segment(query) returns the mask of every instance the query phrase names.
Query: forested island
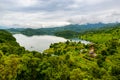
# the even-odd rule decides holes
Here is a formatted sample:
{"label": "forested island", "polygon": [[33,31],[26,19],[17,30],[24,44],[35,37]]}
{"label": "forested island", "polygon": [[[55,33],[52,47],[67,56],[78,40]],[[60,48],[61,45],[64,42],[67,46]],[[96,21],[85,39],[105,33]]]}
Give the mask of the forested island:
{"label": "forested island", "polygon": [[[49,48],[42,53],[34,51],[29,51],[24,49],[26,48],[20,46],[16,41],[16,40],[12,35],[12,34],[4,30],[0,30],[0,80],[120,80],[120,35],[119,37],[120,31],[120,24],[117,25],[110,28],[109,28],[92,31],[88,31],[83,34],[76,34],[80,37],[79,38],[87,40],[93,42],[90,44],[86,44],[88,45],[83,44],[80,42],[73,42],[69,41],[51,44]],[[94,49],[93,53],[97,55],[91,57],[90,49]]]}

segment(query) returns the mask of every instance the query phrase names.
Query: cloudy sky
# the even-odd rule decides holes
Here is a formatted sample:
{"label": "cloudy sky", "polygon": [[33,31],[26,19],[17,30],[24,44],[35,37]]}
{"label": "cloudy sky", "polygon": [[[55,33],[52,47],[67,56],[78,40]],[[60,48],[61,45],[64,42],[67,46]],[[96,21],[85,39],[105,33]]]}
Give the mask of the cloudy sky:
{"label": "cloudy sky", "polygon": [[80,24],[93,23],[102,22],[107,23],[116,22],[120,22],[120,0],[0,0],[0,25],[3,26],[21,27],[31,27],[35,28],[42,27],[49,27],[65,25],[77,23]]}

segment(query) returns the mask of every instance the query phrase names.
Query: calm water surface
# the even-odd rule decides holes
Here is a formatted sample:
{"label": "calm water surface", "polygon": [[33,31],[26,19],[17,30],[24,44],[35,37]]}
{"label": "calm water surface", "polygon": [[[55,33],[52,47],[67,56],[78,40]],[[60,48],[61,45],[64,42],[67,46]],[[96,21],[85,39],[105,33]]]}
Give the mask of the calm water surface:
{"label": "calm water surface", "polygon": [[[47,49],[48,49],[51,43],[55,43],[68,41],[67,40],[67,39],[60,37],[53,36],[49,35],[45,35],[33,36],[29,37],[21,34],[17,34],[13,35],[16,39],[19,44],[24,47],[26,47],[24,48],[30,51],[35,51],[42,52]],[[88,44],[91,42],[83,40],[77,39],[73,39],[72,41],[78,42],[81,41],[81,43]]]}
{"label": "calm water surface", "polygon": [[45,50],[46,49],[48,49],[51,43],[64,42],[67,40],[61,37],[51,36],[47,35],[33,36],[29,37],[21,34],[16,34],[14,35],[13,35],[16,39],[19,44],[24,47],[28,50],[33,51],[33,50],[41,52]]}

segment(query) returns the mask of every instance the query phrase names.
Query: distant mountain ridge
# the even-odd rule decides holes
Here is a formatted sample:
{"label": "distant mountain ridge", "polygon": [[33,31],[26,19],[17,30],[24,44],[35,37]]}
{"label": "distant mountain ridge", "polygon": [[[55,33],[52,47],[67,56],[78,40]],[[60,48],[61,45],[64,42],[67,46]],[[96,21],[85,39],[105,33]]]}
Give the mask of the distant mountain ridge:
{"label": "distant mountain ridge", "polygon": [[81,25],[77,24],[72,24],[64,26],[59,27],[47,28],[40,28],[36,29],[28,28],[14,28],[6,29],[9,31],[13,33],[20,33],[28,36],[39,35],[55,35],[55,33],[59,34],[60,33],[63,31],[65,34],[65,32],[68,33],[67,31],[69,31],[70,33],[70,31],[74,33],[74,32],[79,33],[84,33],[86,31],[95,30],[108,27],[108,28],[117,24],[119,23],[106,23],[108,24],[102,23],[98,23],[92,24],[88,23],[88,24]]}

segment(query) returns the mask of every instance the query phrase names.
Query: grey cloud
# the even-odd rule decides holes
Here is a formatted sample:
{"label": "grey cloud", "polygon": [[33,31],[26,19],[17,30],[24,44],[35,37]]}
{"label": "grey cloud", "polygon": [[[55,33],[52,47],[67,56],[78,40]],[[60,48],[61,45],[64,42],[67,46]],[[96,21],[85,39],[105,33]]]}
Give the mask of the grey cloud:
{"label": "grey cloud", "polygon": [[45,11],[49,11],[47,12],[52,11],[61,10],[65,10],[65,8],[69,5],[71,5],[73,1],[71,0],[36,0],[37,3],[33,5],[29,6],[25,7],[27,6],[23,6],[16,2],[18,1],[16,0],[17,1],[13,0],[0,0],[0,6],[1,4],[0,8],[1,6],[0,10],[16,11],[28,12],[26,11],[30,12],[34,12]]}
{"label": "grey cloud", "polygon": [[68,10],[66,8],[67,6],[72,4],[72,0],[50,0],[46,1],[43,1],[39,3],[39,2],[34,6],[24,8],[23,10],[26,9],[24,10],[33,11],[41,11],[50,12],[51,11],[52,12],[62,10]]}
{"label": "grey cloud", "polygon": [[100,12],[96,13],[87,15],[79,15],[69,19],[68,21],[72,22],[70,23],[74,23],[77,24],[75,23],[80,24],[93,23],[103,22],[104,23],[109,23],[116,22],[120,22],[120,17],[119,19],[120,15],[120,11],[118,10],[119,11],[110,10],[112,11],[108,11]]}
{"label": "grey cloud", "polygon": [[[96,11],[108,9],[112,8],[116,8],[119,7],[120,0],[36,0],[36,4],[28,6],[24,6],[19,4],[17,0],[0,0],[0,8],[1,6],[0,10],[12,11],[27,12],[39,12],[41,11],[48,12],[52,11],[51,12],[62,10],[67,11],[87,12]],[[27,0],[22,0],[25,1]]]}
{"label": "grey cloud", "polygon": [[[111,22],[120,21],[119,16],[120,18],[120,0],[0,0],[0,19],[0,25],[4,24],[5,25],[26,25],[30,24],[32,26],[36,26],[37,24],[37,27],[42,24],[42,25],[57,24],[57,22],[60,24],[64,24],[68,22],[74,23],[78,23],[80,24],[90,22],[88,23],[103,22]],[[34,3],[30,1],[35,1]]]}

